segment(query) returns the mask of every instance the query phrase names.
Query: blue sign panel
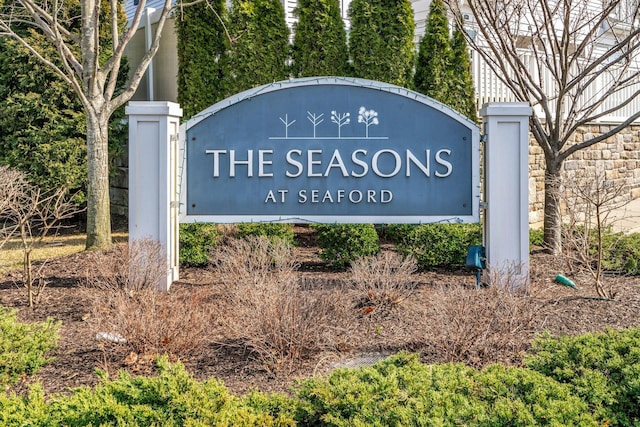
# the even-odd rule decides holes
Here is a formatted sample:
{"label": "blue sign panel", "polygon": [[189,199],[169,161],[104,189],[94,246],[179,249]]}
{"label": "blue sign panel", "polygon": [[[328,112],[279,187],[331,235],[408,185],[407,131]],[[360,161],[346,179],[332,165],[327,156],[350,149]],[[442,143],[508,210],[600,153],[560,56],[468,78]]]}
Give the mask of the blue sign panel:
{"label": "blue sign panel", "polygon": [[446,107],[424,96],[395,86],[364,80],[340,78],[295,79],[248,91],[213,106],[186,124],[186,170],[183,181],[182,210],[188,221],[237,222],[243,221],[334,222],[405,222],[410,223],[443,221],[472,222],[478,221],[479,183],[478,160],[478,130],[475,124]]}

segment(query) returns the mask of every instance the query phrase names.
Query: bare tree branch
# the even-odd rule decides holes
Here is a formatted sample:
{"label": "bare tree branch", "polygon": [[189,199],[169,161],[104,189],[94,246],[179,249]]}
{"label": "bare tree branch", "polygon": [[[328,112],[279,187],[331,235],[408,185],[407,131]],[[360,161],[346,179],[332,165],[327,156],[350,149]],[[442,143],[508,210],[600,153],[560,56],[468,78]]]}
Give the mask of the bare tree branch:
{"label": "bare tree branch", "polygon": [[[627,112],[640,93],[640,23],[637,3],[633,6],[629,0],[502,0],[449,0],[457,27],[473,30],[471,34],[465,31],[468,43],[518,101],[531,103],[536,113],[530,119],[532,134],[544,152],[546,162],[545,189],[557,191],[560,186],[550,184],[559,178],[562,162],[573,153],[603,141],[619,132],[640,117],[640,111]],[[612,115],[618,115],[626,109],[621,123],[602,134],[577,142],[572,137],[577,129]],[[550,195],[545,193],[545,239],[548,228],[558,228],[560,211],[550,199],[559,200],[558,194]],[[558,237],[558,242],[546,242],[556,252],[559,248],[560,233],[558,229],[552,234]],[[470,24],[461,18],[463,11],[474,16],[474,22]],[[548,212],[547,207],[553,208],[555,212]]]}

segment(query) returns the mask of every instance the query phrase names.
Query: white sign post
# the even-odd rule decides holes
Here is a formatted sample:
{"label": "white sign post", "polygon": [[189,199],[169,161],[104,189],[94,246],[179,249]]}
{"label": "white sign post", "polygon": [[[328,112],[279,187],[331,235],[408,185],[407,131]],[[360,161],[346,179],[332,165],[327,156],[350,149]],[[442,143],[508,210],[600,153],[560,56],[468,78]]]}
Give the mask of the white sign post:
{"label": "white sign post", "polygon": [[529,118],[533,109],[526,103],[488,103],[483,106],[480,112],[483,122],[485,138],[484,165],[484,198],[486,205],[483,234],[487,255],[487,268],[498,274],[510,274],[512,279],[519,275],[518,282],[511,285],[523,285],[528,284],[529,251],[528,194],[528,174]]}
{"label": "white sign post", "polygon": [[168,290],[173,281],[179,278],[178,237],[178,180],[177,173],[179,120],[182,115],[182,111],[178,104],[167,102],[130,102],[126,109],[129,120],[129,243],[144,239],[151,239],[160,243],[166,255],[166,280],[162,279],[158,286],[159,290]]}

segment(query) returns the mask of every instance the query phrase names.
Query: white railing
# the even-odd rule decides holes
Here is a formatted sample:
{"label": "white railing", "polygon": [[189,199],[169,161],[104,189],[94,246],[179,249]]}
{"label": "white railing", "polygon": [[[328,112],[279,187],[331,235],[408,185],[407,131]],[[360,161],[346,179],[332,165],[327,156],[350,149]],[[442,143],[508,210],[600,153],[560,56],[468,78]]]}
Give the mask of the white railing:
{"label": "white railing", "polygon": [[[475,85],[476,100],[478,108],[488,102],[515,102],[519,101],[508,87],[498,77],[490,67],[476,51],[472,51],[472,74]],[[602,122],[620,123],[640,110],[640,96],[633,96],[640,88],[640,77],[637,82],[633,85],[627,86],[610,95],[596,111],[604,111],[614,108],[631,99],[630,103],[611,114],[600,117],[597,121]],[[601,74],[594,83],[587,87],[581,98],[584,102],[592,101],[601,97],[601,93],[612,85],[613,76],[606,74]],[[546,72],[542,77],[543,84],[549,91],[553,90],[554,84],[550,73]],[[522,59],[530,62],[533,68],[535,60],[524,55]],[[540,115],[542,110],[534,105],[534,111]],[[636,122],[640,122],[640,117]]]}

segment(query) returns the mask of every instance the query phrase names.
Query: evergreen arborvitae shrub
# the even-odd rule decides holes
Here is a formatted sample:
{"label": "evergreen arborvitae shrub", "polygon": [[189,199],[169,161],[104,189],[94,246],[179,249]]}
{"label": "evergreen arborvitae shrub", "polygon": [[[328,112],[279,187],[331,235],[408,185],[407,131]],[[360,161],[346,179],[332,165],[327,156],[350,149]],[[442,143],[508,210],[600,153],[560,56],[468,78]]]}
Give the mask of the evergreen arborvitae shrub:
{"label": "evergreen arborvitae shrub", "polygon": [[[86,118],[82,104],[68,84],[47,66],[42,63],[25,47],[13,39],[0,37],[0,162],[27,173],[34,184],[44,189],[68,188],[72,193],[77,192],[76,202],[84,202],[87,181]],[[127,139],[127,128],[124,123],[124,107],[113,113],[109,127],[109,153],[111,159],[117,158]],[[61,66],[54,49],[43,36],[32,32],[23,35],[27,42],[55,64]],[[107,54],[111,43],[110,10],[110,1],[103,0],[101,4],[101,20],[108,25],[102,25],[99,33],[101,49]],[[73,18],[79,16],[79,2],[64,3],[59,15],[74,23]],[[117,92],[125,87],[128,67],[125,57],[117,83]],[[79,36],[80,20],[76,18],[75,25],[68,25],[75,35]],[[119,22],[126,26],[126,18],[118,1]]]}
{"label": "evergreen arborvitae shrub", "polygon": [[640,426],[640,327],[624,330],[608,330],[602,333],[591,333],[575,337],[554,337],[547,333],[539,337],[534,341],[531,354],[525,358],[526,366],[569,386],[573,393],[585,400],[604,425],[617,426]]}
{"label": "evergreen arborvitae shrub", "polygon": [[379,251],[378,236],[374,226],[370,224],[320,224],[313,226],[317,233],[317,239],[318,245],[321,249],[320,258],[336,269],[342,269],[348,267],[351,262],[358,258],[374,255]]}
{"label": "evergreen arborvitae shrub", "polygon": [[451,41],[451,79],[449,83],[448,103],[452,108],[461,113],[473,121],[477,121],[477,112],[475,98],[475,88],[471,71],[471,59],[467,44],[464,35],[461,30],[456,29],[453,34]]}
{"label": "evergreen arborvitae shrub", "polygon": [[287,63],[289,59],[289,31],[285,21],[285,16],[282,4],[279,0],[232,0],[228,18],[229,24],[228,29],[233,41],[228,52],[228,72],[224,75],[227,94],[232,95],[257,86],[283,80],[289,77],[289,69]]}
{"label": "evergreen arborvitae shrub", "polygon": [[398,249],[403,255],[415,257],[418,262],[419,268],[423,270],[438,268],[454,269],[464,266],[467,252],[470,246],[482,244],[482,229],[480,224],[425,224],[406,229],[408,233],[403,237],[398,237],[399,241],[396,245]]}
{"label": "evergreen arborvitae shrub", "polygon": [[177,39],[178,63],[178,100],[184,112],[184,119],[188,119],[213,104],[225,98],[228,94],[228,90],[224,86],[225,76],[228,72],[228,61],[226,55],[229,44],[222,20],[225,15],[225,0],[220,0],[199,3],[185,8],[175,15]]}
{"label": "evergreen arborvitae shrub", "polygon": [[341,15],[338,0],[299,0],[294,12],[299,21],[295,24],[292,54],[292,74],[296,77],[323,76],[342,76],[348,74],[348,53],[345,28]]}
{"label": "evergreen arborvitae shrub", "polygon": [[404,87],[409,87],[412,81],[415,51],[413,39],[415,27],[413,9],[409,0],[352,0],[349,9],[349,14],[351,25],[349,36],[349,50],[352,63],[353,76],[381,81]]}
{"label": "evergreen arborvitae shrub", "polygon": [[450,97],[449,86],[452,82],[453,76],[451,64],[452,60],[452,52],[449,37],[449,26],[445,4],[442,0],[432,0],[430,7],[424,35],[420,42],[415,74],[413,83],[415,90],[445,104],[450,105],[452,100]]}

